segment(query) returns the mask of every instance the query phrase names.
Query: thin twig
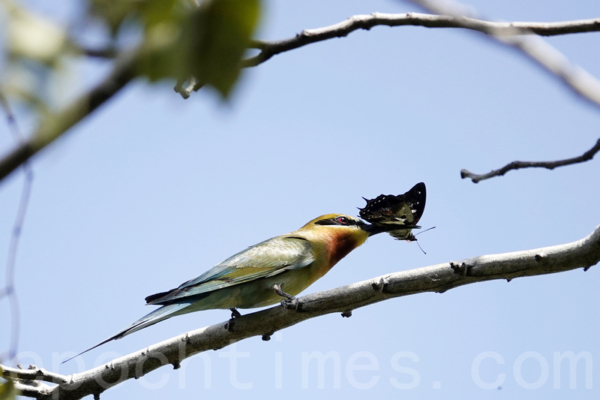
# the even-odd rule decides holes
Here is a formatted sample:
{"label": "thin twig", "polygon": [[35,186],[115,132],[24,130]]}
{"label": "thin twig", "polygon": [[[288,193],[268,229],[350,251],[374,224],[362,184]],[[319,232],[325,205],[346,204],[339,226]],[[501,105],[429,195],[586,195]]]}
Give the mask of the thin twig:
{"label": "thin twig", "polygon": [[352,310],[392,298],[428,292],[442,293],[453,288],[478,282],[501,279],[512,280],[513,278],[554,273],[581,268],[586,270],[600,261],[600,225],[589,236],[572,243],[525,251],[476,257],[457,262],[452,262],[394,273],[334,289],[312,294],[299,298],[297,311],[278,306],[239,317],[232,322],[216,324],[181,335],[112,361],[107,364],[70,376],[69,382],[59,384],[44,396],[37,391],[31,397],[46,399],[75,400],[91,394],[98,395],[110,388],[132,378],[138,378],[165,365],[173,365],[176,369],[183,360],[201,352],[219,349],[241,340],[256,336],[267,337],[277,331],[322,315],[339,312],[348,317]]}
{"label": "thin twig", "polygon": [[[11,336],[8,354],[8,358],[11,359],[15,357],[17,353],[20,327],[20,317],[18,297],[15,288],[15,280],[16,258],[21,235],[23,228],[31,191],[33,179],[33,172],[29,163],[24,161],[23,166],[23,170],[25,174],[25,179],[23,183],[22,191],[10,241],[9,246],[6,268],[6,280],[5,287],[0,292],[0,301],[6,296],[8,297],[11,311]],[[24,139],[21,133],[15,116],[11,109],[8,101],[4,95],[0,92],[0,104],[5,111],[9,126],[18,144],[22,143]]]}
{"label": "thin twig", "polygon": [[[600,82],[594,77],[581,68],[571,63],[566,57],[553,47],[538,37],[524,35],[535,32],[530,28],[526,28],[524,25],[498,28],[492,24],[480,24],[481,20],[470,17],[465,17],[466,14],[473,15],[473,10],[464,6],[458,2],[446,0],[407,0],[435,13],[452,17],[459,26],[484,33],[489,38],[516,49],[543,69],[559,79],[569,88],[587,102],[600,109]],[[588,20],[588,27],[600,25],[599,20]]]}
{"label": "thin twig", "polygon": [[79,47],[83,54],[89,57],[96,58],[113,59],[117,57],[119,53],[116,49],[112,47],[102,48],[94,49],[96,48],[89,48],[80,46]]}
{"label": "thin twig", "polygon": [[[488,31],[493,30],[499,34],[508,35],[515,35],[534,34],[547,36],[600,31],[600,18],[583,20],[546,23],[532,22],[493,22],[470,18],[459,20],[453,16],[416,13],[388,14],[383,13],[375,13],[368,15],[355,15],[342,22],[321,28],[304,30],[292,38],[276,41],[254,41],[250,47],[261,50],[259,54],[243,61],[243,67],[251,67],[256,66],[268,60],[275,55],[314,43],[334,38],[344,37],[353,32],[360,29],[369,30],[376,26],[386,26],[390,27],[403,26],[418,26],[430,28],[463,28],[481,31]],[[465,24],[463,20],[467,20],[470,24]]]}
{"label": "thin twig", "polygon": [[54,383],[68,383],[68,377],[64,375],[59,374],[47,371],[47,370],[33,366],[30,366],[29,369],[12,368],[3,366],[2,369],[2,377],[6,378],[30,381],[44,381]]}
{"label": "thin twig", "polygon": [[117,93],[135,77],[134,67],[138,55],[138,51],[128,51],[117,58],[112,71],[106,79],[80,97],[75,100],[61,111],[50,115],[41,122],[37,130],[27,139],[6,155],[0,161],[0,182],[32,156],[65,133],[76,124],[89,115]]}
{"label": "thin twig", "polygon": [[474,184],[475,183],[497,176],[501,176],[511,170],[536,167],[549,169],[551,170],[558,167],[579,163],[591,160],[600,150],[600,138],[592,148],[580,156],[562,160],[554,161],[538,162],[514,161],[501,168],[485,174],[475,174],[465,169],[461,170],[461,179],[470,178]]}
{"label": "thin twig", "polygon": [[16,381],[18,382],[14,382],[15,388],[19,393],[20,396],[33,398],[38,399],[49,399],[52,392],[52,388],[47,385],[37,385],[35,386],[20,382]]}
{"label": "thin twig", "polygon": [[[600,82],[594,77],[579,67],[573,64],[562,54],[539,37],[523,36],[526,32],[523,26],[515,27],[517,36],[507,35],[505,29],[498,29],[494,26],[481,25],[478,20],[463,15],[469,14],[471,17],[475,11],[457,2],[448,0],[408,0],[432,12],[453,17],[463,27],[481,32],[491,39],[511,47],[517,50],[543,69],[559,79],[576,94],[594,106],[600,109]],[[464,168],[461,172],[461,178],[471,178],[474,183],[491,177],[504,175],[508,170],[532,167],[539,167],[551,169],[560,166],[583,162],[589,160],[598,152],[598,143],[592,149],[581,156],[566,160],[551,162],[523,162],[515,161],[498,170],[482,175],[474,175]],[[600,21],[593,24],[600,25]]]}

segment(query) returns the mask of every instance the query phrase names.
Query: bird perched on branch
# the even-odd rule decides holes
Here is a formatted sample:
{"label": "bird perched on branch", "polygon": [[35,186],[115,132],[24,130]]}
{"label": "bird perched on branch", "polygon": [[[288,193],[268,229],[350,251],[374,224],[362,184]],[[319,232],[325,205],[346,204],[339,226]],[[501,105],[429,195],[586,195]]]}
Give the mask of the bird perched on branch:
{"label": "bird perched on branch", "polygon": [[[368,224],[357,218],[341,214],[327,214],[314,219],[296,231],[266,240],[232,256],[196,278],[186,282],[174,289],[146,297],[147,305],[162,306],[143,317],[115,335],[77,355],[82,354],[112,340],[118,339],[172,317],[197,311],[213,309],[230,309],[233,317],[239,316],[238,308],[245,309],[272,305],[281,301],[285,306],[293,305],[297,301],[294,297],[324,275],[338,262],[356,248],[364,243],[369,236],[398,229],[398,223],[394,224],[376,223]],[[401,222],[403,229],[413,229],[419,226]],[[370,211],[377,211],[377,206],[371,206]]]}

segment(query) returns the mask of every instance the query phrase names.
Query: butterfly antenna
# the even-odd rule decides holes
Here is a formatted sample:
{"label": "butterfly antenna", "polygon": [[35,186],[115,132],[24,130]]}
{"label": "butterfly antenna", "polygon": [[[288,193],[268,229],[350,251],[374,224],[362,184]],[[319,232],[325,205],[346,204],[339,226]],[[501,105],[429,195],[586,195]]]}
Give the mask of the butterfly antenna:
{"label": "butterfly antenna", "polygon": [[416,240],[416,236],[418,236],[420,234],[436,228],[434,225],[433,227],[429,228],[414,235],[415,236],[415,240],[418,246],[423,253],[423,254],[427,254],[420,245],[418,241]]}
{"label": "butterfly antenna", "polygon": [[423,253],[424,254],[426,255],[427,254],[420,245],[418,241],[415,240],[415,241],[420,249]]}
{"label": "butterfly antenna", "polygon": [[436,226],[432,226],[434,227],[431,227],[425,230],[421,231],[416,234],[415,235],[415,236],[419,236],[418,235],[426,232],[436,228]]}

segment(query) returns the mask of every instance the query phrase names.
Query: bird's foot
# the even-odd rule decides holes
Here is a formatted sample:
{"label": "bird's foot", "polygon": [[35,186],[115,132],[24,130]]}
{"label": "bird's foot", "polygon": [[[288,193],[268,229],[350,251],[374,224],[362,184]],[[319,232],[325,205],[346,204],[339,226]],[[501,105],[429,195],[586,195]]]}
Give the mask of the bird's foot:
{"label": "bird's foot", "polygon": [[232,331],[235,324],[235,319],[240,317],[242,316],[237,309],[233,308],[230,308],[231,313],[231,317],[230,319],[224,326],[225,329],[231,332]]}
{"label": "bird's foot", "polygon": [[281,303],[282,306],[287,309],[293,309],[296,311],[301,311],[301,304],[299,300],[297,298],[293,297],[292,299],[287,299],[287,298],[282,300]]}
{"label": "bird's foot", "polygon": [[235,324],[235,320],[234,319],[230,319],[223,327],[224,327],[224,329],[230,332],[232,332]]}
{"label": "bird's foot", "polygon": [[275,284],[273,287],[274,290],[276,294],[289,300],[291,300],[295,299],[295,297],[283,291],[281,285]]}
{"label": "bird's foot", "polygon": [[281,286],[277,284],[273,286],[275,293],[284,298],[281,302],[282,306],[287,309],[294,309],[299,312],[301,308],[301,304],[297,298],[287,293],[282,290]]}

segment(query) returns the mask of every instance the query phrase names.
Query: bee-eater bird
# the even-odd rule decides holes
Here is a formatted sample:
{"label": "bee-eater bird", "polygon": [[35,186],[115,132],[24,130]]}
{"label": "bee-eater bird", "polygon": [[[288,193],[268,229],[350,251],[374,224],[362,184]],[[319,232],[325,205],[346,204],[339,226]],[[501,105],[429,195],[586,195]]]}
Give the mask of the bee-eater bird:
{"label": "bee-eater bird", "polygon": [[188,281],[171,290],[146,297],[147,305],[157,305],[162,306],[132,324],[124,330],[79,354],[84,353],[112,340],[119,339],[125,336],[172,317],[197,311],[213,309],[230,309],[234,316],[239,316],[237,308],[245,309],[272,305],[278,302],[295,302],[294,297],[324,275],[338,262],[353,250],[364,243],[369,236],[396,229],[394,225],[369,225],[360,219],[341,214],[327,214],[314,219],[296,231],[266,240],[232,256],[196,278]]}

